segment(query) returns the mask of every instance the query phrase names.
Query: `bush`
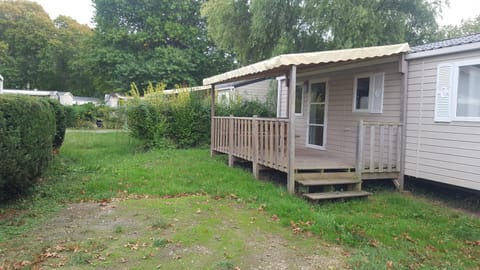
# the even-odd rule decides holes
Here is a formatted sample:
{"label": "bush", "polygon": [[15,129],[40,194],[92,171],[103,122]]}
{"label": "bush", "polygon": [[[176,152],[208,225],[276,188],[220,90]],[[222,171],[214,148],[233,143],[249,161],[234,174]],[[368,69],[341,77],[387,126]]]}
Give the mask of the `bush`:
{"label": "bush", "polygon": [[48,102],[52,108],[55,116],[56,133],[53,142],[53,147],[56,151],[60,148],[63,143],[65,135],[66,129],[66,118],[64,106],[60,104],[57,100],[49,99],[48,98]]}
{"label": "bush", "polygon": [[128,104],[128,125],[131,135],[144,141],[146,146],[173,146],[181,148],[195,147],[207,144],[209,140],[210,128],[210,106],[208,100],[202,94],[196,93],[181,93],[177,95],[166,96],[161,93],[156,93],[150,90],[150,95],[143,100],[135,99]]}
{"label": "bush", "polygon": [[55,135],[55,120],[54,113],[51,106],[47,100],[22,96],[14,96],[0,95],[0,200],[4,200],[15,197],[23,193],[37,181],[47,167],[52,157],[52,147]]}
{"label": "bush", "polygon": [[[209,95],[201,92],[185,92],[174,95],[164,95],[161,89],[154,89],[152,85],[148,91],[149,95],[142,100],[137,98],[128,104],[128,123],[132,136],[143,140],[147,146],[163,146],[169,142],[179,148],[185,148],[203,146],[208,145],[210,141],[210,101]],[[259,101],[249,101],[233,100],[228,104],[220,104],[216,105],[216,114],[220,116],[225,116],[232,115],[242,117],[257,115],[260,117],[270,117],[274,116],[270,106]]]}
{"label": "bush", "polygon": [[103,105],[96,106],[90,103],[89,104],[75,105],[66,107],[66,117],[67,127],[72,128],[96,128],[95,124],[96,120],[102,120],[103,124],[105,128],[114,129],[119,129],[124,128],[126,121],[126,112],[125,108],[111,108],[107,106]]}
{"label": "bush", "polygon": [[216,115],[221,116],[226,116],[233,115],[237,117],[251,117],[255,115],[259,117],[274,117],[276,113],[272,111],[272,107],[268,104],[257,100],[242,100],[238,99],[236,100],[232,100],[228,103],[221,103],[216,105]]}

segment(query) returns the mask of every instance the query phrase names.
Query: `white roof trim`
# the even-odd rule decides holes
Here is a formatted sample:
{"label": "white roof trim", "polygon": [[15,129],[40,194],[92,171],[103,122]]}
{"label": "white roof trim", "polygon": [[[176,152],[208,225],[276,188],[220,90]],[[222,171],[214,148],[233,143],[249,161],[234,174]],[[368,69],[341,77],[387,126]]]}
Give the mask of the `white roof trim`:
{"label": "white roof trim", "polygon": [[406,56],[406,61],[410,60],[429,57],[442,55],[456,53],[464,52],[474,50],[480,49],[480,43],[476,42],[478,43],[473,43],[461,45],[454,45],[454,46],[437,49],[434,49],[420,52],[408,54]]}
{"label": "white roof trim", "polygon": [[304,65],[308,65],[332,63],[380,57],[388,56],[407,52],[410,49],[408,43],[403,43],[401,44],[382,46],[347,49],[306,53],[290,54],[277,56],[270,59],[242,67],[238,69],[204,79],[202,84],[207,85],[220,83],[229,81],[251,75],[265,73],[273,70],[287,67],[293,65],[299,66]]}

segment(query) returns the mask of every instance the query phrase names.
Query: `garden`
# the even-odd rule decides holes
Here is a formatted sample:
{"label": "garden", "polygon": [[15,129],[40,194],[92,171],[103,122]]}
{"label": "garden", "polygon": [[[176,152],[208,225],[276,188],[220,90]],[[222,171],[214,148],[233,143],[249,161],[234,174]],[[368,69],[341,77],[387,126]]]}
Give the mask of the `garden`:
{"label": "garden", "polygon": [[[192,100],[188,95],[180,95],[169,100],[157,97],[147,100],[136,100],[128,111],[130,133],[119,129],[100,133],[98,129],[80,130],[67,130],[64,143],[55,156],[48,159],[48,166],[34,184],[20,196],[4,201],[0,207],[0,269],[119,269],[267,269],[477,269],[480,264],[480,221],[475,213],[452,209],[422,196],[396,192],[392,189],[376,187],[373,195],[367,200],[356,200],[313,204],[295,196],[288,195],[284,186],[276,181],[254,179],[251,173],[241,168],[229,168],[223,156],[211,158],[206,143],[197,137],[189,140],[190,130],[200,129],[200,122],[194,125],[186,118],[182,123],[183,108],[201,113],[201,99]],[[170,137],[168,133],[176,127],[159,120],[174,113],[186,135]],[[135,136],[135,121],[131,119],[133,110],[138,119],[151,121],[151,126],[138,124],[138,128],[148,127],[142,134],[151,134],[149,138]],[[52,148],[53,128],[51,127],[48,147]],[[53,110],[44,117],[54,118]]]}

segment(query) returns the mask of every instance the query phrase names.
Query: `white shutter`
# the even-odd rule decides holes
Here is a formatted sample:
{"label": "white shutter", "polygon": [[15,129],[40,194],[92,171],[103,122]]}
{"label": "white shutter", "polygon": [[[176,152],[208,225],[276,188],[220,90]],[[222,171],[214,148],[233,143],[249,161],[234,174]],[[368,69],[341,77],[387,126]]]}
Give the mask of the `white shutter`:
{"label": "white shutter", "polygon": [[451,122],[451,99],[453,84],[453,71],[454,69],[452,64],[439,64],[437,70],[437,80],[435,100],[435,113],[434,120],[437,122]]}
{"label": "white shutter", "polygon": [[383,107],[384,85],[384,73],[378,73],[380,74],[375,74],[371,76],[372,86],[371,93],[370,93],[372,97],[371,101],[370,112],[373,113],[382,113],[383,111]]}

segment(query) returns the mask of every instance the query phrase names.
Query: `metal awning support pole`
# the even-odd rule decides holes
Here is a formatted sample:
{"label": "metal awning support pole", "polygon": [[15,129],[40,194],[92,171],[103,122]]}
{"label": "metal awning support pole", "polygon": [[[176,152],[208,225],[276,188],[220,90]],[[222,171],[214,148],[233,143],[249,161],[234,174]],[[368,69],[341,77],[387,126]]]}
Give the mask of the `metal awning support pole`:
{"label": "metal awning support pole", "polygon": [[215,153],[215,152],[213,149],[214,145],[215,131],[215,123],[214,119],[215,115],[215,86],[213,83],[211,86],[211,156],[213,157]]}
{"label": "metal awning support pole", "polygon": [[288,107],[289,120],[288,141],[288,167],[287,190],[289,194],[293,194],[295,191],[295,100],[296,78],[296,66],[292,65],[290,68],[289,78],[288,97],[289,106]]}

